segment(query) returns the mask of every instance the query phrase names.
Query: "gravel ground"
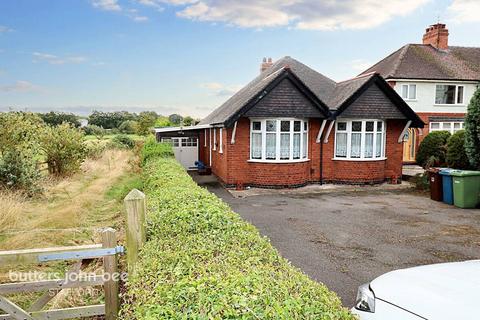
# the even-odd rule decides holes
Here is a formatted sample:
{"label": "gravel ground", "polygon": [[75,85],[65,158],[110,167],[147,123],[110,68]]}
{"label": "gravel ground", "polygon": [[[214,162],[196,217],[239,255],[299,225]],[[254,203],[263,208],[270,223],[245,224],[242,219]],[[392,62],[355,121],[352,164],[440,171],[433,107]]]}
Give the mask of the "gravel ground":
{"label": "gravel ground", "polygon": [[323,283],[338,294],[347,307],[353,306],[357,287],[391,270],[426,264],[474,259],[480,259],[480,210],[465,210],[430,200],[427,196],[408,190],[382,190],[378,188],[363,188],[359,190],[335,188],[329,191],[316,192],[292,191],[274,191],[242,198],[234,197],[217,183],[209,183],[207,188],[229,203],[231,207],[245,219],[256,226],[262,234],[268,236],[281,254],[313,279]]}

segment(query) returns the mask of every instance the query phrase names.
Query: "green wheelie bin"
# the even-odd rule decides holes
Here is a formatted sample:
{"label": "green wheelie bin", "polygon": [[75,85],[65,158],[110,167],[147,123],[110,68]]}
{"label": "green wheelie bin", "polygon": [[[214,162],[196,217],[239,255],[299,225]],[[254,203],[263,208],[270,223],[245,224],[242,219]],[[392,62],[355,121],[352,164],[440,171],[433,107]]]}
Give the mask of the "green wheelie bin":
{"label": "green wheelie bin", "polygon": [[480,171],[454,170],[450,173],[453,179],[454,205],[460,208],[475,208],[479,204],[480,200]]}

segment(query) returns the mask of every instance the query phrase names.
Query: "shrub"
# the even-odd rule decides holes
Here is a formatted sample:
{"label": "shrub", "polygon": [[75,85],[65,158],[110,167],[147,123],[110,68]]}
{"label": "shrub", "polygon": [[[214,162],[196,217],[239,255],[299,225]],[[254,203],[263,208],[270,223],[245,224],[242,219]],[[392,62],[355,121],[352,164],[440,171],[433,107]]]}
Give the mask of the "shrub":
{"label": "shrub", "polygon": [[94,135],[97,139],[101,140],[107,133],[107,131],[103,128],[99,126],[95,125],[88,125],[83,128],[82,129],[86,135]]}
{"label": "shrub", "polygon": [[218,198],[205,189],[198,186],[172,157],[162,158],[150,156],[143,167],[144,190],[149,200],[149,207],[147,233],[148,239],[142,250],[135,274],[130,275],[122,311],[122,319],[351,319],[355,319],[341,304],[337,296],[323,285],[312,280],[278,254],[266,237],[261,236],[256,228],[243,220]]}
{"label": "shrub", "polygon": [[25,151],[12,150],[4,153],[0,159],[0,184],[9,189],[23,191],[27,196],[31,196],[42,191],[40,181],[42,177],[33,153]]}
{"label": "shrub", "polygon": [[138,128],[138,124],[136,121],[132,120],[128,120],[123,122],[122,123],[118,128],[121,133],[128,134],[134,134],[136,133]]}
{"label": "shrub", "polygon": [[45,126],[44,123],[38,115],[30,113],[18,112],[0,112],[0,156],[7,152],[29,150],[34,153],[38,152],[39,140],[39,134]]}
{"label": "shrub", "polygon": [[450,133],[446,131],[435,131],[430,133],[424,138],[419,147],[416,158],[416,162],[421,166],[425,168],[429,166],[437,166],[445,164],[446,160],[446,147],[447,141],[450,136]]}
{"label": "shrub", "polygon": [[145,142],[141,154],[141,163],[144,164],[148,159],[158,157],[164,158],[173,156],[173,150],[170,144],[166,143],[158,143],[154,137],[149,137]]}
{"label": "shrub", "polygon": [[48,126],[42,136],[42,144],[41,146],[45,154],[49,173],[52,174],[62,176],[73,174],[79,169],[81,164],[86,156],[86,150],[83,141],[83,133],[79,130],[65,123],[55,127]]}
{"label": "shrub", "polygon": [[135,140],[134,140],[130,137],[126,135],[120,134],[121,135],[116,135],[112,140],[113,144],[118,147],[122,148],[133,149],[135,146]]}
{"label": "shrub", "polygon": [[84,143],[85,149],[85,153],[86,157],[95,160],[100,159],[103,155],[106,149],[106,143],[104,143],[100,141],[87,141]]}
{"label": "shrub", "polygon": [[43,132],[45,125],[38,115],[30,113],[18,112],[0,112],[0,185],[10,189],[20,189],[30,195],[35,193],[41,191],[40,182],[41,175],[38,164],[40,147],[39,137]]}
{"label": "shrub", "polygon": [[447,142],[447,151],[446,160],[449,167],[457,169],[470,169],[470,164],[468,158],[465,151],[465,132],[466,131],[462,130],[457,132],[450,137]]}
{"label": "shrub", "polygon": [[480,88],[476,90],[476,91],[470,101],[465,122],[465,151],[468,158],[471,166],[476,170],[480,170]]}

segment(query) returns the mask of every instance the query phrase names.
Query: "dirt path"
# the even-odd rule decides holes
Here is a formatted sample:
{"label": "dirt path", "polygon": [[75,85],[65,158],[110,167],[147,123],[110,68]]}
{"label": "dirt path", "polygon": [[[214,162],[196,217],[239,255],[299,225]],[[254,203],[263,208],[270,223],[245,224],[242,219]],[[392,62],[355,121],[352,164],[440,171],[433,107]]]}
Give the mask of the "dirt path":
{"label": "dirt path", "polygon": [[[51,181],[47,184],[44,196],[35,200],[26,200],[19,197],[16,204],[9,199],[9,206],[16,205],[18,213],[17,221],[14,227],[0,234],[0,250],[17,249],[63,245],[73,245],[92,242],[96,236],[95,228],[110,226],[121,217],[121,207],[116,199],[109,199],[104,195],[118,179],[127,173],[130,168],[129,161],[132,157],[132,152],[124,150],[108,150],[103,157],[97,160],[87,160],[82,166],[82,171],[73,176],[59,181]],[[6,205],[0,197],[0,208]]]}

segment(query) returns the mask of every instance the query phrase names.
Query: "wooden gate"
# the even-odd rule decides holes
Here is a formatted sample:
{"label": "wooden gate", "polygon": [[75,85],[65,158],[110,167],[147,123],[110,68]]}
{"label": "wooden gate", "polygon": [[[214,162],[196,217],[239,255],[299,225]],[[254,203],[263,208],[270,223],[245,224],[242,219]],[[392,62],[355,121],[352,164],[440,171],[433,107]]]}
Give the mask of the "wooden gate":
{"label": "wooden gate", "polygon": [[[117,246],[115,231],[111,227],[102,231],[102,244],[86,245],[81,246],[48,248],[7,251],[0,251],[0,265],[15,265],[36,264],[44,262],[64,260],[78,260],[67,273],[64,279],[60,279],[0,284],[0,307],[6,314],[0,314],[0,320],[15,319],[30,320],[35,319],[68,319],[104,315],[107,320],[116,319],[119,308],[119,291],[117,259],[117,255],[124,252],[123,246]],[[105,293],[105,304],[59,309],[43,310],[47,303],[53,299],[62,289],[95,286],[103,285]],[[73,274],[79,274],[82,259],[103,258],[103,265],[104,271],[103,275],[90,275],[71,280]],[[4,296],[9,293],[44,292],[37,300],[26,309],[23,309]]]}

